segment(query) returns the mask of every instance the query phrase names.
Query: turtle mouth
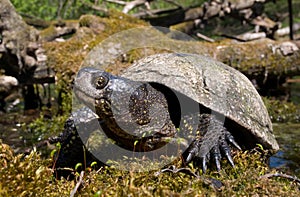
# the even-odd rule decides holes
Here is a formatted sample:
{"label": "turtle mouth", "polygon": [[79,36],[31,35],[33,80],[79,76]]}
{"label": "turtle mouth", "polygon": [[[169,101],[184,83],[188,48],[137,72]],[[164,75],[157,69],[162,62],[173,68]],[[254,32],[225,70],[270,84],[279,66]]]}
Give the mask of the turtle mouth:
{"label": "turtle mouth", "polygon": [[96,98],[98,99],[94,99],[94,107],[97,115],[99,116],[103,115],[102,114],[106,116],[111,116],[109,117],[113,116],[112,108],[111,104],[107,99],[103,98]]}
{"label": "turtle mouth", "polygon": [[111,103],[105,98],[104,97],[96,98],[92,96],[91,96],[80,89],[75,87],[74,90],[75,95],[78,99],[81,102],[88,107],[98,115],[103,114],[103,113],[107,115],[112,115],[111,110]]}
{"label": "turtle mouth", "polygon": [[88,95],[83,91],[78,88],[74,87],[74,91],[75,95],[79,100],[80,101],[84,103],[86,105],[91,109],[94,109],[94,102],[95,98],[93,98]]}

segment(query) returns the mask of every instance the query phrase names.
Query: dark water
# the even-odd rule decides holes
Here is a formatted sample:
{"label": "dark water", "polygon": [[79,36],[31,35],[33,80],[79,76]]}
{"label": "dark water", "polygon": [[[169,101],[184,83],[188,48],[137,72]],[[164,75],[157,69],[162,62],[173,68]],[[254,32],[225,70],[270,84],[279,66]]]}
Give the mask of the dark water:
{"label": "dark water", "polygon": [[300,124],[274,124],[274,132],[276,136],[276,138],[280,146],[280,150],[273,156],[270,159],[270,167],[280,168],[281,169],[287,172],[293,173],[299,177],[300,177]]}
{"label": "dark water", "polygon": [[[270,166],[272,167],[279,168],[287,172],[294,174],[298,177],[300,177],[300,123],[294,124],[287,124],[289,123],[282,124],[278,124],[274,123],[273,126],[275,135],[278,142],[280,146],[280,151],[270,158]],[[291,97],[291,101],[297,105],[300,104],[300,82],[290,83]],[[300,80],[300,76],[296,76],[293,80]]]}
{"label": "dark water", "polygon": [[36,118],[36,115],[32,116],[24,115],[19,112],[12,112],[14,113],[0,114],[0,139],[4,143],[10,145],[13,150],[17,153],[22,153],[31,148],[34,143],[37,143],[32,139],[36,139],[36,137],[34,133],[26,131],[25,128],[25,122],[29,122]]}

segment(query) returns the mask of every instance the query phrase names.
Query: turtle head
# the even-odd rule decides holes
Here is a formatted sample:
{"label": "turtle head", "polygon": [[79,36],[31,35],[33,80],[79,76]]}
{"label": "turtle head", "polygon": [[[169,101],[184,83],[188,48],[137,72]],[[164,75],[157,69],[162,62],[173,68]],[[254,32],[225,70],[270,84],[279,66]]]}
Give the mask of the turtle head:
{"label": "turtle head", "polygon": [[85,67],[80,70],[77,75],[74,86],[74,91],[78,99],[91,109],[96,112],[98,116],[107,115],[112,116],[112,110],[121,114],[126,113],[126,106],[128,106],[132,95],[141,94],[140,92],[137,92],[138,87],[142,86],[144,83],[134,81],[118,76],[116,76],[104,71],[89,67]]}
{"label": "turtle head", "polygon": [[175,127],[171,122],[168,108],[168,104],[164,94],[156,88],[156,86],[149,83],[139,81],[135,81],[92,68],[83,68],[79,71],[75,80],[74,89],[75,93],[79,100],[96,113],[101,121],[101,125],[104,132],[122,146],[131,149],[135,147],[134,142],[138,140],[140,144],[140,151],[152,150],[165,144],[166,142],[160,138],[163,136],[172,136],[176,131]]}

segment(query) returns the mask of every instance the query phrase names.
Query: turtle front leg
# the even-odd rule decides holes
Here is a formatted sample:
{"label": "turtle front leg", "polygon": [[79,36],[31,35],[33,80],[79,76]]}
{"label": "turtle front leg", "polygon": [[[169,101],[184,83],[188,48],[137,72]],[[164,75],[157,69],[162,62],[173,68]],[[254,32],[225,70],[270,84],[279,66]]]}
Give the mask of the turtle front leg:
{"label": "turtle front leg", "polygon": [[[74,178],[71,170],[79,163],[81,163],[83,168],[91,165],[95,161],[97,162],[97,166],[101,166],[104,164],[97,159],[94,155],[87,150],[85,143],[91,133],[99,127],[99,121],[96,116],[92,111],[92,110],[86,107],[84,107],[72,113],[72,115],[67,119],[65,123],[63,132],[59,136],[49,139],[50,143],[55,143],[60,142],[61,148],[55,156],[53,163],[54,173],[55,177],[59,178],[62,176],[66,178]],[[80,136],[78,132],[82,132]]]}
{"label": "turtle front leg", "polygon": [[224,127],[223,122],[219,121],[214,115],[208,114],[200,114],[200,123],[198,128],[199,134],[192,142],[188,148],[183,154],[183,159],[185,164],[189,163],[194,160],[200,159],[202,167],[203,172],[205,173],[207,168],[207,163],[211,158],[214,162],[218,171],[221,169],[220,160],[225,156],[231,165],[234,166],[234,163],[231,154],[231,149],[229,145],[230,144],[237,148],[237,149],[241,150],[240,146],[239,146],[230,132]]}

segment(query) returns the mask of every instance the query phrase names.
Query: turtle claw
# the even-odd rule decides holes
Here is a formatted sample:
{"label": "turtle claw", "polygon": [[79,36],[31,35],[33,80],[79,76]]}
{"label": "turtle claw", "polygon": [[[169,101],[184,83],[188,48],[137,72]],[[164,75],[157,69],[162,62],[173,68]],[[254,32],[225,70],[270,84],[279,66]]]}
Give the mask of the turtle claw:
{"label": "turtle claw", "polygon": [[216,160],[216,164],[217,170],[219,173],[221,169],[221,165],[219,160]]}
{"label": "turtle claw", "polygon": [[190,163],[193,157],[193,156],[190,152],[185,160],[185,163]]}
{"label": "turtle claw", "polygon": [[221,169],[220,161],[219,160],[215,160],[215,163],[218,173]]}
{"label": "turtle claw", "polygon": [[202,171],[205,175],[207,168],[206,161],[206,157],[203,157],[202,160]]}
{"label": "turtle claw", "polygon": [[202,142],[198,139],[197,139],[193,141],[189,147],[183,154],[182,157],[183,155],[183,160],[185,164],[187,164],[191,162],[195,157],[197,157],[198,154],[200,149],[201,143]]}
{"label": "turtle claw", "polygon": [[234,163],[233,159],[230,153],[225,155],[227,156],[226,157],[232,167],[236,166],[234,164]]}
{"label": "turtle claw", "polygon": [[220,160],[221,158],[220,150],[219,148],[215,146],[211,151],[211,155],[214,161],[215,161],[215,164],[218,172],[219,171],[221,170]]}
{"label": "turtle claw", "polygon": [[205,126],[205,121],[207,121],[203,116],[201,120],[203,121],[202,125],[199,130],[205,131],[199,136],[201,137],[197,137],[191,144],[188,149],[184,152],[183,157],[185,165],[196,159],[201,162],[201,167],[204,174],[207,169],[207,164],[211,158],[216,166],[217,171],[221,170],[221,162],[222,156],[226,158],[232,167],[234,167],[234,163],[233,159],[231,155],[231,147],[228,145],[231,145],[239,150],[242,150],[238,144],[235,140],[232,134],[224,127],[223,123],[218,121],[214,116],[211,116],[210,115],[213,127],[210,128]]}
{"label": "turtle claw", "polygon": [[[216,146],[213,147],[209,152],[199,155],[200,151],[201,145],[201,141],[199,140],[194,140],[193,142],[188,149],[183,155],[183,159],[185,164],[187,164],[194,160],[196,158],[200,159],[201,163],[201,167],[204,174],[207,170],[207,164],[210,160],[211,157],[214,162],[218,173],[221,169],[221,165],[220,160],[222,159],[222,155],[226,158],[232,167],[234,167],[234,164],[233,159],[231,155],[231,150],[225,138],[221,138]],[[240,146],[236,145],[238,146],[237,148]]]}
{"label": "turtle claw", "polygon": [[[221,139],[220,147],[223,152],[223,153],[229,162],[232,167],[234,167],[234,163],[231,155],[231,150],[228,144],[224,138],[222,141]],[[233,138],[231,135],[232,139],[233,139]]]}
{"label": "turtle claw", "polygon": [[230,132],[226,131],[225,135],[225,139],[229,142],[236,148],[239,150],[242,150],[238,144],[235,140],[233,136],[232,136]]}

